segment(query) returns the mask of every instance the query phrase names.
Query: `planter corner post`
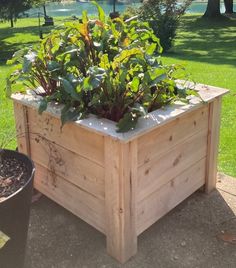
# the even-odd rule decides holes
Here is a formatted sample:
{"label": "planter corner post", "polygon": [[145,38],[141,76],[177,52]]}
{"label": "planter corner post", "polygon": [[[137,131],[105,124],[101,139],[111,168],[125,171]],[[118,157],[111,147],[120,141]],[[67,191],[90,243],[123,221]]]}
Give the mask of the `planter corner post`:
{"label": "planter corner post", "polygon": [[208,123],[209,121],[208,130],[208,141],[207,150],[206,171],[206,176],[205,191],[206,193],[210,193],[212,191],[216,188],[217,172],[217,159],[219,143],[220,125],[220,121],[221,105],[222,99],[221,97],[217,97],[214,101],[209,104],[209,116]]}
{"label": "planter corner post", "polygon": [[105,137],[105,164],[106,168],[105,177],[105,197],[106,219],[106,228],[107,250],[109,254],[123,264],[131,257],[136,254],[137,250],[136,216],[136,209],[135,205],[136,201],[137,173],[137,140],[132,141],[127,143],[123,143],[109,137]]}

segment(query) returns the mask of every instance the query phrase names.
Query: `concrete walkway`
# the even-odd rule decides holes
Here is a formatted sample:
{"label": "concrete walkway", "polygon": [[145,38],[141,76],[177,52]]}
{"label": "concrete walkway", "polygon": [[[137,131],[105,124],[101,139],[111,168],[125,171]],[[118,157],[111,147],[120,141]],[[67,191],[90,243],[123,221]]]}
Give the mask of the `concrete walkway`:
{"label": "concrete walkway", "polygon": [[106,254],[106,249],[105,236],[94,229],[87,224],[47,198],[43,197],[32,206],[29,234],[28,249],[26,259],[26,268],[114,268],[118,267],[133,268],[151,268],[156,267],[165,268],[188,267],[211,268],[215,267],[224,268],[236,268],[236,179],[220,174],[217,185],[217,190],[208,195],[198,191],[138,237],[138,251],[137,255],[124,265],[120,265],[112,258]]}

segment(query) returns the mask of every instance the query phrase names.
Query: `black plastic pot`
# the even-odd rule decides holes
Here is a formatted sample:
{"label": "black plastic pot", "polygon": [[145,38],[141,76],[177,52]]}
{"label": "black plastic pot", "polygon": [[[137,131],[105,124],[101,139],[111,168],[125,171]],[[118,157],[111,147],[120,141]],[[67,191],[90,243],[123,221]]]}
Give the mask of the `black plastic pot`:
{"label": "black plastic pot", "polygon": [[35,170],[33,162],[25,155],[14,151],[7,150],[3,150],[4,157],[10,157],[14,156],[14,158],[18,159],[23,162],[24,162],[27,168],[28,176],[28,180],[24,187],[20,189],[5,199],[0,204],[0,230],[10,238],[10,239],[0,251],[0,268],[24,268],[24,263],[26,246],[28,229],[30,212],[31,201],[32,195],[34,174]]}

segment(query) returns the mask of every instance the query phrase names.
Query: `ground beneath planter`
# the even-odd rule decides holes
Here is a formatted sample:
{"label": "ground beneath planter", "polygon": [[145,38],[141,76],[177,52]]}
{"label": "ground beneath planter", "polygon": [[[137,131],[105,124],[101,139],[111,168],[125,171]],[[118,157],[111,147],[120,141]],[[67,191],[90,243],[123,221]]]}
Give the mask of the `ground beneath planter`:
{"label": "ground beneath planter", "polygon": [[235,267],[236,259],[236,179],[220,174],[219,175],[217,186],[217,190],[208,195],[198,191],[138,237],[138,251],[137,255],[124,265],[120,265],[113,259],[106,254],[105,236],[87,224],[45,197],[43,197],[37,202],[33,204],[31,214],[28,244],[28,249],[26,259],[26,268],[116,268],[120,267],[129,268],[179,268],[209,268]]}

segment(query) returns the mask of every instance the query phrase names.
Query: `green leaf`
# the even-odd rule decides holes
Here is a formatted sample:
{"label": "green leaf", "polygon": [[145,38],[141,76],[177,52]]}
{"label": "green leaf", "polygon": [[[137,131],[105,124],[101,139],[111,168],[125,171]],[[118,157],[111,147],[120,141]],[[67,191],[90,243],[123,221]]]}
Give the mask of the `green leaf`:
{"label": "green leaf", "polygon": [[98,11],[99,19],[103,22],[105,22],[105,16],[106,18],[104,10],[102,9],[100,5],[98,5],[98,3],[94,1],[92,1],[92,4],[96,6]]}
{"label": "green leaf", "polygon": [[87,10],[83,10],[82,13],[82,20],[83,24],[87,24],[88,20]]}
{"label": "green leaf", "polygon": [[47,67],[48,67],[48,71],[51,72],[53,72],[61,69],[61,66],[58,62],[54,61],[49,61]]}
{"label": "green leaf", "polygon": [[99,64],[101,68],[106,69],[110,68],[109,57],[108,59],[108,54],[103,54],[100,59],[100,64]]}
{"label": "green leaf", "polygon": [[124,115],[122,119],[121,118],[117,124],[118,129],[117,132],[127,132],[135,128],[136,125],[138,120],[138,117],[136,113],[129,112]]}
{"label": "green leaf", "polygon": [[139,88],[139,86],[140,82],[138,77],[134,77],[130,84],[130,87],[133,93],[134,91],[135,93],[138,92]]}
{"label": "green leaf", "polygon": [[143,106],[138,103],[135,103],[134,107],[132,108],[131,109],[132,112],[137,113],[135,114],[139,116],[143,116],[147,115],[147,111],[146,110]]}
{"label": "green leaf", "polygon": [[151,55],[155,52],[157,44],[155,43],[153,43],[147,47],[146,52],[148,55]]}
{"label": "green leaf", "polygon": [[32,66],[32,62],[25,57],[24,58],[22,68],[23,73],[29,73],[31,70]]}
{"label": "green leaf", "polygon": [[78,119],[79,121],[80,117],[81,119],[82,113],[78,112],[75,108],[73,109],[70,108],[70,105],[66,105],[62,110],[61,115],[61,123],[62,123],[61,127],[63,127],[66,122],[69,122],[74,121]]}
{"label": "green leaf", "polygon": [[112,65],[113,69],[114,69],[120,65],[123,61],[127,60],[131,57],[135,55],[143,55],[143,53],[141,49],[139,48],[131,48],[133,49],[128,49],[121,51],[121,53],[115,57],[113,62]]}
{"label": "green leaf", "polygon": [[73,86],[67,79],[60,77],[59,76],[59,81],[61,81],[63,86],[63,89],[74,99],[79,101],[80,99],[80,97],[76,90]]}
{"label": "green leaf", "polygon": [[46,99],[45,98],[41,100],[39,105],[38,112],[40,114],[42,114],[44,110],[45,111],[47,108],[47,104],[48,104]]}

